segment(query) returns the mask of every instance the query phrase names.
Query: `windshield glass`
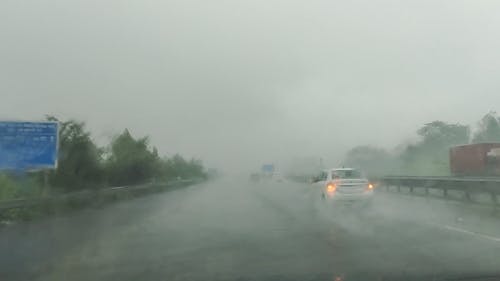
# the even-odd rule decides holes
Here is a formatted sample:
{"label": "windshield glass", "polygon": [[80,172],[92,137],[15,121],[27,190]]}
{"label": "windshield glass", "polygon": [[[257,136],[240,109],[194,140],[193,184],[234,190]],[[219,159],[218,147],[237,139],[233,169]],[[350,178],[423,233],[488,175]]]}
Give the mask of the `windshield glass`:
{"label": "windshield glass", "polygon": [[500,273],[500,0],[33,0],[0,0],[0,281],[108,281],[166,281],[457,280]]}

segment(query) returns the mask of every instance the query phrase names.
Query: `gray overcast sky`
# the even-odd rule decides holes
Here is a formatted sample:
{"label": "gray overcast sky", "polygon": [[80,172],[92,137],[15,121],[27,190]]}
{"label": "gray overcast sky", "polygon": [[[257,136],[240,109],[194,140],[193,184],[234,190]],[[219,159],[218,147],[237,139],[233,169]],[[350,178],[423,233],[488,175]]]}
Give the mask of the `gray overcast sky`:
{"label": "gray overcast sky", "polygon": [[500,102],[500,1],[372,1],[294,1],[250,0],[246,1],[74,0],[47,0],[43,1],[1,0],[0,5],[0,119],[39,119],[47,112],[65,118],[76,118],[86,121],[96,139],[102,143],[127,126],[135,136],[149,135],[162,153],[180,153],[201,158],[211,165],[226,167],[258,165],[263,162],[295,156],[322,155],[334,164],[352,145],[368,143],[390,148],[413,136],[416,129],[424,123],[437,119],[474,125],[488,110],[497,110]]}

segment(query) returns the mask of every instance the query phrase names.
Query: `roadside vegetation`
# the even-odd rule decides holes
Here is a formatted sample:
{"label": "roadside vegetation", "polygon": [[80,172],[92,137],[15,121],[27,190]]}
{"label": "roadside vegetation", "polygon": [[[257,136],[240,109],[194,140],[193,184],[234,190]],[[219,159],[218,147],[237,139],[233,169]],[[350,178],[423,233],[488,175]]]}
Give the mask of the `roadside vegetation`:
{"label": "roadside vegetation", "polygon": [[20,198],[37,198],[88,190],[94,190],[106,187],[135,185],[153,182],[165,182],[177,179],[207,179],[207,174],[201,161],[197,159],[186,159],[180,155],[174,155],[170,157],[160,156],[157,149],[151,145],[148,137],[135,137],[126,129],[120,134],[114,137],[106,147],[99,147],[94,141],[84,122],[76,120],[60,120],[53,116],[48,116],[47,121],[60,121],[60,130],[58,168],[50,171],[28,172],[6,172],[0,173],[0,200],[8,200]]}
{"label": "roadside vegetation", "polygon": [[392,151],[369,145],[363,145],[352,148],[346,155],[344,162],[347,165],[361,168],[367,172],[370,176],[395,175],[436,176],[446,176],[450,174],[449,170],[449,150],[452,146],[472,143],[495,142],[500,142],[500,119],[495,112],[489,112],[480,120],[474,132],[471,132],[470,126],[454,123],[448,123],[441,121],[434,121],[424,125],[416,131],[417,136],[417,140],[411,143],[401,144]]}

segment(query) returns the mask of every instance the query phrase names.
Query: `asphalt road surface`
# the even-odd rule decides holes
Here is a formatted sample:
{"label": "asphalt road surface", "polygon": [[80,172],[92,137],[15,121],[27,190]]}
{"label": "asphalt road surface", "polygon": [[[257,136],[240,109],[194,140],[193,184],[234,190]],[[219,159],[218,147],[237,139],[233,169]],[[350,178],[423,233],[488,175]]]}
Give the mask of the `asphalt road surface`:
{"label": "asphalt road surface", "polygon": [[224,179],[217,181],[121,202],[98,209],[91,209],[35,222],[8,226],[0,229],[0,280],[274,280],[496,280],[500,273],[500,235],[498,219],[485,212],[465,210],[462,206],[407,196],[377,193],[373,207],[369,209],[350,208],[330,209],[310,191],[310,186],[291,183],[253,184],[239,180]]}

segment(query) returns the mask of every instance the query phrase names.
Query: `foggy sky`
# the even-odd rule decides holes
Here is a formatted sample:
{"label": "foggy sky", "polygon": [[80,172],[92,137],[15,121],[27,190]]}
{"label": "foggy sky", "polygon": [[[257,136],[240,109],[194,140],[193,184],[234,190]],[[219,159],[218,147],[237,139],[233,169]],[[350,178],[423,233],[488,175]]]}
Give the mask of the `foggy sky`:
{"label": "foggy sky", "polygon": [[247,167],[297,156],[323,156],[327,163],[336,164],[348,148],[358,144],[372,144],[389,148],[414,137],[415,130],[423,124],[436,119],[473,125],[488,111],[497,110],[500,103],[500,1],[324,1],[260,0],[244,1],[76,0],[47,0],[43,1],[1,0],[0,5],[0,119],[38,120],[48,113],[64,118],[75,118],[86,121],[97,141],[104,145],[111,136],[128,127],[134,136],[150,135],[152,143],[164,154],[178,153],[201,158],[209,165],[225,168]]}

